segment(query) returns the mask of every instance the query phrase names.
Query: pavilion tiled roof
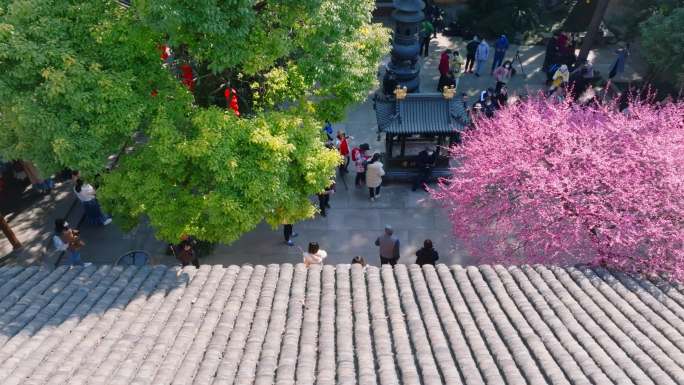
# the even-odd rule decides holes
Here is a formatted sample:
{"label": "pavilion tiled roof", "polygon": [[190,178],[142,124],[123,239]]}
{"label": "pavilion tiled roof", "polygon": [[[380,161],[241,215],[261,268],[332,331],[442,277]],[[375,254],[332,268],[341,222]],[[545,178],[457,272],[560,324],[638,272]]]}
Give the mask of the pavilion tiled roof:
{"label": "pavilion tiled roof", "polygon": [[682,384],[684,379],[684,289],[681,285],[650,281],[601,269],[531,266],[509,267],[496,266],[462,267],[404,265],[362,268],[358,265],[318,266],[309,268],[287,264],[263,266],[204,266],[200,268],[91,266],[71,269],[0,268],[0,385],[79,384],[199,384],[295,384],[424,385],[447,384],[486,385],[583,384]]}
{"label": "pavilion tiled roof", "polygon": [[416,94],[408,94],[405,99],[398,101],[393,98],[387,98],[381,95],[375,95],[374,104],[379,131],[391,134],[407,135],[418,134],[453,134],[464,129],[468,121],[468,117],[462,99],[458,98],[447,100],[439,93],[418,93]]}

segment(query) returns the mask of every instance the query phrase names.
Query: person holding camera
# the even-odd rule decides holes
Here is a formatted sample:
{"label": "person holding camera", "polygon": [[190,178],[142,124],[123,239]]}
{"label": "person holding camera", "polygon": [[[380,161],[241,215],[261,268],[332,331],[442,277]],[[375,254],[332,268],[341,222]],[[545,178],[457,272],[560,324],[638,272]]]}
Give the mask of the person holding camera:
{"label": "person holding camera", "polygon": [[84,264],[81,259],[80,250],[85,244],[80,238],[80,231],[76,229],[71,229],[65,219],[57,219],[55,222],[55,233],[53,236],[53,243],[57,251],[67,252],[69,256],[68,261],[69,265],[76,266],[86,266],[91,264]]}

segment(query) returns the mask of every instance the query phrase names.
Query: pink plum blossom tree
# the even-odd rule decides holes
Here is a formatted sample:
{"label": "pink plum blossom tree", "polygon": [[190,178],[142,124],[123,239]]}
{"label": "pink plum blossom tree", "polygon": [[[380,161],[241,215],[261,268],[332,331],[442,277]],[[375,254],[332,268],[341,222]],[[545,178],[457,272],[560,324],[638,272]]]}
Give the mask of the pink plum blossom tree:
{"label": "pink plum blossom tree", "polygon": [[581,106],[570,101],[558,102],[533,97],[499,111],[494,118],[476,118],[475,128],[464,136],[463,144],[449,149],[457,165],[449,179],[441,182],[431,193],[448,211],[455,236],[479,263],[532,264],[537,263],[567,265],[579,263],[599,264],[632,272],[664,275],[680,281],[684,278],[684,103],[668,102],[657,106],[641,101],[632,101],[628,111],[618,112],[615,104]]}

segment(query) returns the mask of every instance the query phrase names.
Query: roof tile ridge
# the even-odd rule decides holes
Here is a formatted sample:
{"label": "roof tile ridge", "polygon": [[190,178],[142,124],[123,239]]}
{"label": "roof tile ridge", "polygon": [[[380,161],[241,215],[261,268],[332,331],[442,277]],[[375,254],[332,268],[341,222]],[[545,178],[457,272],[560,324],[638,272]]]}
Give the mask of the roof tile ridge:
{"label": "roof tile ridge", "polygon": [[369,300],[366,279],[365,268],[357,264],[350,265],[351,275],[351,283],[352,305],[354,316],[354,341],[356,348],[358,381],[360,385],[377,385],[379,378],[379,374],[377,368],[378,359],[374,353],[373,344],[373,336],[370,321],[370,313]]}
{"label": "roof tile ridge", "polygon": [[401,379],[401,383],[407,385],[421,385],[421,374],[420,374],[409,335],[403,310],[401,305],[393,268],[387,265],[384,265],[380,267],[383,286],[383,292],[385,299],[386,309],[390,319],[391,330],[394,343],[395,357],[400,373]]}
{"label": "roof tile ridge", "polygon": [[336,377],[336,342],[335,338],[336,294],[336,267],[329,265],[323,265],[322,270],[321,286],[320,311],[318,325],[319,326],[318,345],[318,356],[316,366],[316,385],[325,385],[335,383]]}
{"label": "roof tile ridge", "polygon": [[[206,281],[192,303],[187,315],[183,322],[173,343],[157,371],[152,383],[156,385],[169,384],[173,381],[178,369],[185,360],[186,355],[198,333],[208,309],[217,294],[224,277],[228,270],[221,265],[214,265]],[[113,378],[109,385],[127,385],[129,381],[129,377],[121,376],[117,382]],[[132,364],[136,361],[130,361]]]}
{"label": "roof tile ridge", "polygon": [[[611,288],[623,298],[630,297],[634,301],[628,301],[634,310],[644,317],[672,342],[677,346],[680,352],[684,351],[684,308],[667,296],[663,295],[662,291],[650,282],[644,279],[638,279],[625,273],[617,271],[611,271],[601,268],[595,268],[594,273],[598,275],[611,286]],[[684,356],[677,360],[684,365]]]}
{"label": "roof tile ridge", "polygon": [[[634,383],[615,359],[615,355],[622,359],[627,356],[621,351],[615,353],[617,346],[608,335],[599,327],[574,298],[558,280],[553,273],[544,267],[524,265],[520,267],[528,279],[553,309],[556,314],[567,328],[572,331],[573,336],[585,347],[594,361],[598,363],[604,374],[616,383]],[[522,277],[513,269],[513,274],[520,283]]]}
{"label": "roof tile ridge", "polygon": [[300,335],[305,302],[305,296],[307,273],[307,268],[301,263],[296,265],[290,290],[290,297],[288,305],[286,325],[285,326],[285,334],[283,338],[276,373],[275,384],[294,383],[296,374],[296,367],[299,350]]}
{"label": "roof tile ridge", "polygon": [[284,332],[286,321],[286,317],[290,295],[290,288],[293,277],[294,269],[291,264],[281,264],[277,285],[270,317],[269,326],[264,342],[261,348],[260,355],[256,369],[254,385],[269,385],[273,383],[280,353],[281,342]]}
{"label": "roof tile ridge", "polygon": [[[586,292],[597,305],[611,320],[622,334],[616,334],[632,348],[627,352],[634,351],[635,358],[640,350],[658,365],[649,365],[646,360],[639,362],[640,366],[648,365],[644,370],[653,379],[662,378],[657,369],[662,369],[674,380],[678,378],[684,378],[684,370],[676,364],[677,360],[684,361],[684,355],[667,338],[682,337],[675,330],[669,329],[669,325],[654,314],[652,318],[648,319],[640,311],[648,312],[648,308],[644,306],[638,311],[633,308],[632,304],[619,294],[601,277],[588,268],[580,269],[569,267],[566,271],[579,287]],[[624,294],[636,302],[640,302],[637,296],[625,289]],[[666,338],[652,322],[658,322],[667,334]],[[609,275],[604,274],[606,279],[611,279]],[[634,344],[633,340],[637,340],[638,344]]]}
{"label": "roof tile ridge", "polygon": [[[126,270],[121,275],[115,270],[108,266],[104,266],[91,276],[88,282],[82,287],[74,292],[69,298],[41,329],[14,354],[15,357],[23,357],[21,364],[15,369],[10,369],[11,375],[4,379],[2,383],[11,384],[17,384],[24,381],[52,350],[60,343],[63,338],[68,338],[73,330],[97,305],[100,310],[103,298],[109,299],[106,295],[111,285],[116,283],[119,291],[124,290],[134,279],[136,284],[142,281],[135,270]],[[4,376],[1,369],[0,371],[0,378]],[[140,275],[146,276],[147,271]]]}
{"label": "roof tile ridge", "polygon": [[463,297],[474,318],[476,323],[486,342],[491,355],[494,357],[507,383],[512,384],[526,384],[527,381],[523,375],[507,345],[504,341],[487,311],[477,291],[475,290],[467,272],[467,268],[458,267],[450,269],[463,295]]}
{"label": "roof tile ridge", "polygon": [[171,310],[165,324],[162,329],[153,330],[149,330],[158,332],[157,336],[152,335],[145,341],[154,340],[151,350],[148,350],[143,362],[141,363],[130,384],[149,384],[156,374],[174,341],[200,291],[204,287],[212,272],[221,267],[215,266],[202,265],[192,278],[178,301],[172,302],[174,306]]}
{"label": "roof tile ridge", "polygon": [[222,383],[233,384],[237,373],[239,364],[243,359],[247,342],[255,327],[264,327],[263,320],[256,320],[255,317],[260,314],[258,309],[271,303],[275,292],[277,272],[273,267],[255,266],[247,288],[246,294],[243,300],[234,326],[227,344],[224,350],[223,357],[218,368],[214,382]]}
{"label": "roof tile ridge", "polygon": [[205,350],[208,345],[228,299],[237,279],[240,269],[237,265],[233,265],[226,268],[220,283],[205,314],[196,336],[189,347],[184,360],[175,371],[175,375],[173,381],[173,385],[187,384],[191,382],[198,370],[205,353]]}
{"label": "roof tile ridge", "polygon": [[372,334],[373,348],[377,365],[377,379],[380,385],[393,385],[399,383],[398,370],[394,357],[394,353],[392,337],[388,320],[383,292],[383,288],[380,275],[380,269],[374,266],[368,266],[365,268],[366,286]]}
{"label": "roof tile ridge", "polygon": [[570,295],[577,305],[593,324],[591,334],[598,339],[609,337],[606,341],[611,347],[607,349],[615,361],[634,382],[648,382],[653,383],[653,377],[645,371],[650,371],[655,375],[665,374],[649,355],[643,354],[636,344],[621,330],[615,324],[596,303],[595,299],[601,301],[601,297],[596,295],[596,290],[588,289],[588,293],[574,280],[564,268],[552,266],[548,268],[541,266],[534,266],[539,270],[543,270],[542,276],[550,274],[558,278],[556,279]]}
{"label": "roof tile ridge", "polygon": [[481,276],[480,269],[484,266],[468,266],[465,270],[472,287],[494,328],[510,353],[516,366],[528,383],[532,385],[546,383],[542,370],[538,367],[535,357],[520,336],[519,332],[510,320],[508,315],[502,308],[501,304],[491,290],[488,284]]}
{"label": "roof tile ridge", "polygon": [[[136,306],[140,301],[135,301],[135,296],[139,290],[146,286],[144,284],[152,272],[154,274],[152,279],[158,282],[162,276],[161,272],[158,268],[154,270],[148,266],[139,267],[133,266],[128,266],[118,279],[113,283],[109,285],[107,296],[108,298],[99,305],[104,309],[108,307],[106,302],[110,301],[117,301],[117,306],[130,306],[132,298],[135,302]],[[108,365],[114,365],[114,363],[107,362]],[[128,275],[132,272],[132,277]],[[101,366],[97,369],[102,369],[102,364]],[[137,305],[136,312],[137,314]]]}
{"label": "roof tile ridge", "polygon": [[437,265],[436,269],[443,287],[451,309],[462,329],[465,338],[472,351],[473,357],[481,374],[483,379],[486,384],[497,384],[506,383],[494,357],[491,353],[483,336],[462,294],[460,289],[455,280],[451,270],[462,269],[461,265],[454,265],[451,267],[444,265]]}
{"label": "roof tile ridge", "polygon": [[[308,269],[303,318],[299,346],[299,352],[295,374],[297,384],[305,385],[314,383],[316,376],[316,356],[318,349],[319,315],[320,315],[322,265],[312,265]],[[244,381],[244,383],[251,383],[251,381]]]}
{"label": "roof tile ridge", "polygon": [[551,354],[566,376],[573,384],[582,385],[609,383],[610,381],[583,348],[583,344],[576,340],[553,310],[536,290],[517,266],[511,266],[510,270],[519,272],[517,283],[511,272],[501,265],[495,265],[494,270],[505,289],[521,313],[538,335],[542,336],[542,341],[549,350]]}
{"label": "roof tile ridge", "polygon": [[466,385],[484,385],[485,383],[479,367],[473,355],[473,348],[465,336],[465,332],[462,326],[457,319],[447,298],[445,289],[437,272],[439,266],[425,265],[422,269],[429,290],[438,316],[445,332],[452,352],[458,365],[462,378]]}
{"label": "roof tile ridge", "polygon": [[[40,273],[34,275],[16,290],[13,295],[5,297],[0,304],[0,330],[24,311],[41,296],[43,292],[51,286],[63,276],[67,269],[63,268],[53,269],[50,273],[42,276]],[[22,288],[25,284],[27,288]],[[47,273],[49,271],[43,270]]]}
{"label": "roof tile ridge", "polygon": [[[74,268],[72,274],[66,274],[58,281],[59,285],[53,285],[51,293],[44,299],[42,298],[38,300],[23,313],[4,328],[0,333],[0,362],[4,362],[25,342],[31,338],[44,327],[68,300],[77,291],[95,283],[95,281],[89,278],[96,272],[95,266],[89,266],[84,268],[80,267]],[[105,271],[108,269],[104,267],[100,271]],[[101,276],[96,273],[96,278]]]}
{"label": "roof tile ridge", "polygon": [[437,314],[433,300],[425,282],[423,271],[419,265],[414,264],[408,266],[408,270],[409,274],[408,279],[414,299],[412,304],[409,304],[409,309],[414,308],[418,313],[423,322],[424,330],[425,331],[429,342],[428,346],[432,348],[432,355],[433,355],[442,380],[446,383],[451,384],[462,384],[462,379],[461,374],[457,368],[456,362],[454,358],[454,353],[447,341],[446,333],[440,319]]}
{"label": "roof tile ridge", "polygon": [[[523,314],[492,266],[488,265],[481,265],[477,271],[471,270],[471,280],[478,282],[482,281],[491,293],[508,320],[508,326],[502,326],[505,328],[512,327],[511,334],[515,334],[529,352],[530,358],[540,370],[540,374],[545,378],[540,382],[547,382],[555,384],[570,384],[569,377],[561,367],[562,362],[554,357],[554,353],[549,350],[551,342],[555,348],[565,352],[565,359],[571,358],[557,340],[546,338],[538,331],[540,325],[532,325],[532,321]],[[582,371],[575,365],[571,370]]]}
{"label": "roof tile ridge", "polygon": [[[112,329],[112,325],[118,320],[118,316],[123,308],[130,305],[124,297],[119,296],[115,301],[90,329],[82,340],[74,344],[68,343],[62,345],[48,361],[45,368],[34,374],[41,384],[45,382],[52,385],[61,384],[68,382],[78,382],[77,379],[70,380],[71,376],[77,373],[79,369],[84,367],[81,363],[85,360],[91,360],[98,355],[101,340],[105,338],[106,334]],[[166,294],[167,288],[177,279],[175,269],[161,268],[163,276],[152,290],[150,297],[146,301],[146,307],[155,299]],[[146,292],[155,281],[148,278],[142,290]],[[66,356],[70,357],[67,362],[62,359]],[[55,374],[53,367],[60,367]],[[96,362],[93,369],[86,365],[92,370],[96,370]],[[80,381],[84,381],[82,375]]]}

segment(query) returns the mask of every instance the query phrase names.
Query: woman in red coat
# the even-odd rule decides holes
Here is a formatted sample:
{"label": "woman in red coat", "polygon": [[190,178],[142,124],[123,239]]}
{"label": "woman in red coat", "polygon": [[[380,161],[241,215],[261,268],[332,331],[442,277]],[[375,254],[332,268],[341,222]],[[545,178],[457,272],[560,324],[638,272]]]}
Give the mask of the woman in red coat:
{"label": "woman in red coat", "polygon": [[448,49],[444,51],[443,51],[440,57],[440,62],[438,68],[441,76],[446,76],[449,72],[449,63],[451,51],[452,50]]}

